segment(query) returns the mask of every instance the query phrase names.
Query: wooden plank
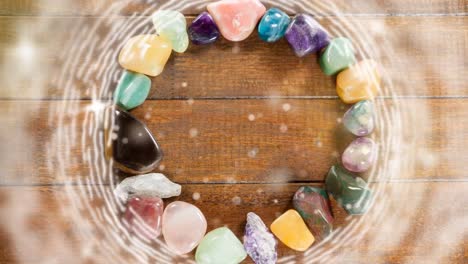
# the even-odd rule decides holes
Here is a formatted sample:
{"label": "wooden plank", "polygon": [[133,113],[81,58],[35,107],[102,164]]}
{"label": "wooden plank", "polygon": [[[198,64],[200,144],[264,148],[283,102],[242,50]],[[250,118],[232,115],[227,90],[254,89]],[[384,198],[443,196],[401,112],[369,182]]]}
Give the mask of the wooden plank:
{"label": "wooden plank", "polygon": [[[350,217],[332,200],[332,208],[335,218],[335,232],[329,240],[314,246],[305,258],[303,253],[293,252],[280,243],[278,250],[281,264],[287,260],[310,264],[310,260],[325,259],[329,263],[466,263],[468,248],[467,232],[468,198],[466,194],[468,182],[440,183],[411,183],[375,184],[371,186],[376,195],[373,206],[366,215]],[[187,263],[179,258],[173,259],[169,253],[146,259],[136,258],[157,252],[162,252],[160,244],[142,241],[125,233],[119,215],[121,208],[116,202],[110,187],[89,189],[82,186],[47,186],[43,187],[0,187],[2,225],[0,237],[3,242],[1,259],[16,259],[17,263],[46,261],[52,258],[56,261],[71,259],[91,262],[124,260],[131,263],[139,261],[151,262],[167,260],[171,263]],[[280,214],[291,207],[291,197],[300,185],[296,184],[278,185],[255,185],[250,184],[222,185],[184,185],[182,195],[177,199],[193,203],[202,210],[208,221],[208,230],[227,225],[240,239],[243,233],[245,215],[249,212],[257,212],[268,226]],[[147,246],[147,254],[137,243]],[[166,205],[175,199],[165,200]],[[253,263],[249,260],[242,263]]]}
{"label": "wooden plank", "polygon": [[[274,100],[175,100],[149,101],[134,111],[134,115],[145,122],[158,140],[165,154],[161,170],[178,182],[185,183],[220,182],[297,182],[322,181],[331,165],[335,163],[340,153],[353,138],[343,130],[338,121],[346,109],[338,100],[308,100],[278,99]],[[103,122],[96,119],[91,111],[98,111],[101,104],[82,101],[51,101],[47,102],[21,101],[5,101],[0,104],[1,113],[5,113],[0,129],[3,145],[9,152],[2,152],[1,166],[5,172],[1,175],[0,182],[4,184],[60,184],[68,181],[99,184],[109,182],[108,164],[100,158],[103,152],[100,137],[92,134]],[[386,100],[377,102],[380,115],[379,130],[375,135],[380,145],[380,171],[374,171],[367,176],[373,181],[411,179],[434,179],[454,180],[467,179],[465,173],[468,143],[468,124],[463,121],[468,110],[466,99],[432,99],[428,100],[406,99],[396,103]],[[59,117],[66,112],[65,118]]]}
{"label": "wooden plank", "polygon": [[[67,18],[42,18],[38,21],[30,17],[0,17],[0,57],[4,62],[0,68],[0,77],[6,82],[0,92],[0,98],[31,99],[46,98],[50,99],[71,98],[75,99],[92,98],[108,98],[114,90],[121,71],[116,59],[119,49],[126,39],[139,33],[152,32],[150,23],[144,18],[111,17]],[[150,97],[154,99],[195,98],[235,98],[275,96],[308,97],[336,96],[334,80],[321,72],[314,55],[301,60],[295,57],[285,41],[270,45],[262,43],[255,34],[246,41],[235,44],[223,40],[210,47],[192,47],[184,54],[174,54],[162,75],[154,79]],[[380,95],[423,96],[468,96],[468,77],[465,73],[468,69],[466,52],[467,46],[468,17],[360,17],[350,19],[362,29],[348,32],[354,42],[363,41],[359,46],[381,62],[386,70],[386,79],[393,81],[393,88],[387,85]],[[327,18],[322,21],[326,27],[336,32],[356,27],[338,24],[332,19]],[[125,27],[130,21],[142,24]],[[11,69],[18,69],[15,75],[10,75]],[[50,34],[50,27],[54,27],[54,34]],[[369,50],[367,46],[374,46],[376,50]],[[370,33],[364,36],[362,32]]]}
{"label": "wooden plank", "polygon": [[[200,1],[172,1],[164,0],[148,1],[142,0],[130,1],[120,1],[104,0],[100,1],[88,0],[49,0],[45,1],[23,0],[17,0],[15,1],[2,1],[0,4],[0,15],[71,15],[75,16],[92,15],[99,15],[105,12],[109,14],[131,15],[134,14],[144,14],[150,11],[162,8],[179,10],[189,15],[198,14],[204,10],[207,3],[214,2],[214,0]],[[387,0],[355,1],[351,2],[343,0],[334,0],[321,3],[320,2],[300,1],[276,1],[276,4],[265,3],[267,7],[273,6],[282,8],[290,13],[305,12],[316,14],[333,14],[339,11],[348,14],[415,14],[413,13],[445,14],[462,13],[467,12],[467,4],[466,0],[414,0],[409,3],[403,0]]]}

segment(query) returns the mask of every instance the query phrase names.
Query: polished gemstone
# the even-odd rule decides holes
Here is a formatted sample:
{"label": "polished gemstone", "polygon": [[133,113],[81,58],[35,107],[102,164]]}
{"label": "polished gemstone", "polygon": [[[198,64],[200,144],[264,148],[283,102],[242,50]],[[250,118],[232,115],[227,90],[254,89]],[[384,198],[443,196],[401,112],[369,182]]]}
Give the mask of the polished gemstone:
{"label": "polished gemstone", "polygon": [[270,8],[265,14],[261,20],[259,24],[258,29],[259,37],[263,40],[267,42],[275,42],[282,38],[285,34],[290,22],[290,19],[288,15],[282,11],[276,8]]}
{"label": "polished gemstone", "polygon": [[196,251],[196,255],[195,256],[197,264],[237,264],[242,262],[247,256],[247,254],[242,244],[239,240],[229,228],[225,227],[221,227],[212,231],[207,234],[200,243]]}
{"label": "polished gemstone", "polygon": [[245,229],[244,239],[244,247],[249,255],[256,264],[275,264],[277,260],[277,254],[276,249],[277,243],[273,235],[269,231],[259,216],[251,212],[247,214],[247,221]]}
{"label": "polished gemstone", "polygon": [[329,43],[329,39],[327,31],[313,18],[309,15],[305,14],[300,14],[295,16],[286,31],[285,36],[290,45],[298,57],[303,57],[308,54],[317,52],[321,50],[326,47]]}
{"label": "polished gemstone", "polygon": [[116,90],[114,94],[114,102],[122,108],[126,110],[130,110],[140,105],[145,101],[148,96],[151,86],[151,80],[145,75],[128,71],[124,71],[124,72],[119,82]]}
{"label": "polished gemstone", "polygon": [[348,213],[353,215],[358,214],[364,214],[368,209],[372,200],[372,192],[368,187],[366,182],[361,178],[353,175],[340,166],[336,165],[330,169],[326,179],[326,190],[332,195],[339,205],[343,207]]}
{"label": "polished gemstone", "polygon": [[125,44],[119,55],[119,62],[122,67],[128,70],[151,76],[156,76],[161,74],[172,52],[172,46],[169,40],[165,36],[151,35],[139,35],[128,40]]}
{"label": "polished gemstone", "polygon": [[356,139],[347,147],[342,156],[342,162],[344,167],[351,172],[355,172],[359,173],[367,171],[373,164],[376,158],[377,154],[377,148],[375,142],[369,138],[361,137]]}
{"label": "polished gemstone", "polygon": [[113,159],[115,166],[125,172],[135,174],[150,172],[156,168],[162,159],[162,152],[157,142],[149,130],[144,124],[129,113],[118,109],[109,109],[111,118],[110,122],[106,123],[105,141],[106,143],[106,156]]}
{"label": "polished gemstone", "polygon": [[127,201],[127,205],[124,217],[128,225],[129,230],[133,233],[143,237],[147,239],[154,239],[158,237],[161,233],[161,220],[163,212],[163,201],[157,197],[152,197],[136,196],[131,198]]}
{"label": "polished gemstone", "polygon": [[345,114],[343,118],[343,123],[347,130],[357,136],[366,136],[372,133],[374,129],[374,107],[372,102],[368,100],[364,100],[366,101],[361,101],[352,106]]}
{"label": "polished gemstone", "polygon": [[304,221],[296,210],[289,210],[275,220],[270,226],[271,230],[276,237],[287,246],[292,249],[298,251],[305,251],[314,243],[315,239],[307,227]]}
{"label": "polished gemstone", "polygon": [[324,73],[328,76],[337,74],[341,71],[347,68],[351,65],[356,61],[354,49],[352,43],[349,39],[343,37],[339,37],[332,40],[320,57],[319,63]]}
{"label": "polished gemstone", "polygon": [[114,192],[116,196],[123,200],[127,200],[129,196],[135,196],[133,195],[151,197],[168,198],[181,195],[181,185],[171,182],[167,177],[160,173],[150,173],[150,174],[134,176],[125,178],[122,182],[118,184]]}
{"label": "polished gemstone", "polygon": [[330,209],[330,205],[328,195],[325,190],[318,188],[305,186],[299,188],[295,194],[293,200],[294,207],[304,220],[313,234],[318,239],[325,239],[329,235],[330,235],[333,229],[333,217]]}
{"label": "polished gemstone", "polygon": [[202,212],[194,205],[181,201],[177,201],[166,206],[162,220],[162,231],[165,241],[168,246],[174,253],[182,255],[190,252],[198,245],[205,235],[207,228],[207,222]]}
{"label": "polished gemstone", "polygon": [[241,41],[247,39],[255,29],[258,22],[265,12],[266,10],[265,6],[258,0],[223,0],[208,4],[207,8],[209,12],[213,17],[220,30],[222,35],[228,40],[233,41]]}
{"label": "polished gemstone", "polygon": [[213,43],[219,38],[220,34],[219,30],[211,15],[207,12],[203,12],[193,21],[188,30],[189,36],[192,42],[197,45],[204,45]]}
{"label": "polished gemstone", "polygon": [[159,10],[154,13],[152,17],[152,21],[158,35],[162,35],[171,41],[172,47],[173,50],[179,53],[183,53],[187,50],[189,43],[188,35],[186,29],[187,25],[185,17],[183,14],[177,11],[167,10]]}
{"label": "polished gemstone", "polygon": [[358,102],[364,100],[368,100],[374,98],[377,94],[380,88],[381,79],[377,63],[369,58],[351,66],[347,69],[339,73],[337,77],[337,92],[342,101],[349,104]]}

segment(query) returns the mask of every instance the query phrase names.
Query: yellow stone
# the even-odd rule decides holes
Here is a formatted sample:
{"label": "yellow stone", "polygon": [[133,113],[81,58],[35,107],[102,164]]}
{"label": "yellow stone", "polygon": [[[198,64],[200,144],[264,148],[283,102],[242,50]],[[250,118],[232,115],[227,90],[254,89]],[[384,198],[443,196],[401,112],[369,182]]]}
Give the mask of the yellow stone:
{"label": "yellow stone", "polygon": [[289,210],[279,217],[271,224],[270,228],[273,234],[282,242],[287,246],[292,249],[298,251],[305,251],[314,243],[315,239],[298,212],[293,209]]}
{"label": "yellow stone", "polygon": [[151,35],[140,35],[132,38],[125,44],[119,55],[119,62],[122,67],[128,70],[148,75],[153,77],[161,74],[171,54],[172,48],[171,42],[165,36]]}
{"label": "yellow stone", "polygon": [[377,63],[369,59],[361,61],[338,74],[337,79],[337,92],[342,101],[349,104],[355,103],[360,101],[372,99],[376,96],[380,88],[381,81],[381,77],[379,72]]}

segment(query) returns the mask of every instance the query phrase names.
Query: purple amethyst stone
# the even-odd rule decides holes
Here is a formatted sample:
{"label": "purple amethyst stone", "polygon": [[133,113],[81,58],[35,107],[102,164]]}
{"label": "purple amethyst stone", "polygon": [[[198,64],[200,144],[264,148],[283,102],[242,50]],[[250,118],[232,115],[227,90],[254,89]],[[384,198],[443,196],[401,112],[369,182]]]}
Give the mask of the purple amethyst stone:
{"label": "purple amethyst stone", "polygon": [[361,173],[366,171],[372,166],[376,159],[377,153],[377,145],[372,139],[364,137],[356,139],[347,147],[342,156],[342,162],[344,167],[349,171],[354,172]]}
{"label": "purple amethyst stone", "polygon": [[201,45],[210,44],[214,42],[219,38],[220,34],[219,30],[211,15],[208,12],[204,12],[198,16],[191,24],[188,29],[188,33],[191,40],[193,44],[197,45]]}
{"label": "purple amethyst stone", "polygon": [[256,264],[275,264],[277,260],[277,256],[276,247],[277,243],[273,235],[269,232],[267,228],[259,216],[251,212],[247,214],[247,223],[245,228],[244,241],[244,247],[246,251],[252,259]]}
{"label": "purple amethyst stone", "polygon": [[293,20],[289,26],[286,32],[285,36],[290,45],[298,57],[303,57],[308,54],[317,52],[326,47],[330,42],[328,34],[324,28],[313,18],[309,15],[305,14],[300,14],[295,16]]}

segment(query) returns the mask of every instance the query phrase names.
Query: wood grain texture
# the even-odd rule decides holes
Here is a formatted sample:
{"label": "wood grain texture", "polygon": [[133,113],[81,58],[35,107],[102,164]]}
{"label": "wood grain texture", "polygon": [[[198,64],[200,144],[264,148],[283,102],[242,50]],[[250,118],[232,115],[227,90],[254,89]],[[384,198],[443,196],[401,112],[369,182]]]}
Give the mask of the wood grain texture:
{"label": "wood grain texture", "polygon": [[[374,205],[365,216],[349,217],[332,199],[332,208],[335,218],[334,224],[336,231],[331,237],[331,241],[338,240],[346,242],[337,244],[326,241],[312,249],[311,256],[318,255],[328,249],[331,254],[326,260],[331,263],[427,263],[431,261],[435,263],[465,263],[468,249],[467,230],[456,229],[456,224],[462,224],[468,214],[468,198],[465,194],[468,183],[416,183],[374,184],[370,187],[377,193]],[[112,188],[108,187],[92,189],[76,187],[44,187],[0,187],[1,207],[2,217],[9,206],[17,206],[17,198],[21,197],[22,201],[30,201],[28,207],[24,207],[17,213],[29,216],[30,221],[23,224],[14,222],[10,219],[3,221],[12,229],[0,231],[1,241],[9,241],[4,247],[12,249],[2,252],[2,260],[15,259],[29,263],[46,260],[52,257],[57,261],[69,259],[75,259],[78,264],[86,260],[92,263],[101,263],[121,256],[133,264],[137,260],[120,245],[116,236],[121,238],[127,247],[132,247],[132,242],[128,239],[126,234],[119,231],[120,221],[119,210],[113,201]],[[291,207],[291,197],[300,185],[296,184],[280,185],[263,184],[203,185],[184,185],[182,196],[176,199],[190,202],[200,208],[208,219],[208,231],[226,224],[240,238],[242,237],[246,214],[251,211],[258,213],[268,226],[280,214]],[[302,253],[292,252],[280,243],[278,250],[280,257],[295,255],[292,259],[298,263],[306,263]],[[81,247],[85,242],[93,254],[91,258],[83,256],[80,251],[73,250]],[[28,232],[28,240],[10,236],[10,232],[16,231]],[[434,239],[435,232],[451,239]],[[201,195],[197,201],[192,198],[194,193]],[[150,247],[157,250],[159,246],[153,243]],[[104,251],[113,252],[110,256],[106,256]],[[36,243],[41,243],[40,249],[35,247]],[[166,205],[175,199],[165,200]],[[450,215],[450,223],[444,220]],[[33,251],[21,251],[29,247]],[[249,260],[242,263],[253,263]]]}
{"label": "wood grain texture", "polygon": [[[72,99],[109,98],[115,88],[122,70],[117,63],[119,47],[125,43],[125,39],[137,34],[152,31],[149,21],[145,18],[110,17],[106,18],[42,18],[38,21],[30,17],[0,17],[0,57],[5,63],[0,66],[0,77],[6,81],[5,89],[0,90],[0,98],[33,99]],[[301,97],[311,97],[336,96],[334,80],[321,72],[314,55],[301,59],[295,57],[285,40],[271,45],[261,42],[255,34],[246,41],[235,44],[223,40],[212,46],[204,47],[191,46],[186,54],[173,54],[162,75],[153,79],[150,99],[196,98],[239,98],[278,96]],[[393,87],[387,85],[380,95],[421,96],[467,96],[467,50],[468,17],[419,17],[367,17],[345,18],[353,21],[369,34],[369,42],[358,46],[378,60],[386,71],[385,78],[393,82]],[[338,30],[332,19],[325,18],[322,22],[329,29]],[[348,34],[355,41],[363,37],[358,31]],[[141,26],[124,27],[129,21],[140,22]],[[14,77],[9,74],[9,68],[17,68],[18,72]],[[54,26],[54,35],[46,34]],[[378,49],[369,50],[370,42]],[[81,42],[69,41],[80,38]],[[115,34],[120,31],[129,33]]]}
{"label": "wood grain texture", "polygon": [[[467,4],[466,0],[414,0],[409,3],[404,0],[385,0],[357,1],[335,0],[332,2],[314,2],[302,1],[302,3],[315,5],[312,8],[299,4],[299,1],[284,2],[287,6],[287,10],[291,12],[311,12],[315,14],[333,14],[338,11],[349,14],[409,14],[420,13],[437,14],[441,13],[446,14],[460,13],[467,12]],[[92,15],[98,15],[105,11],[111,14],[129,15],[136,14],[143,14],[149,9],[157,9],[161,6],[168,3],[168,0],[145,1],[146,0],[125,1],[99,0],[47,0],[43,1],[25,0],[16,0],[14,1],[2,1],[0,4],[0,15],[71,15],[75,16]],[[186,14],[198,14],[203,10],[205,5],[216,0],[199,1],[200,4],[194,6],[193,1],[187,0],[183,1],[179,1],[177,8]],[[266,7],[277,6],[273,0],[271,3],[266,3]]]}
{"label": "wood grain texture", "polygon": [[[279,99],[275,100],[174,100],[148,101],[132,113],[146,123],[159,142],[165,154],[161,169],[180,183],[227,182],[297,182],[322,181],[330,166],[336,162],[339,155],[352,139],[337,121],[347,109],[337,100],[332,99],[312,100]],[[102,168],[101,161],[91,158],[102,147],[102,143],[90,134],[94,128],[103,124],[85,113],[96,106],[85,101],[49,101],[41,103],[30,101],[4,101],[0,105],[1,113],[10,113],[2,124],[4,147],[10,150],[2,167],[9,172],[1,175],[1,184],[61,184],[68,181],[93,183],[108,182],[109,178],[99,179],[89,173],[91,165],[94,171]],[[376,174],[371,180],[406,179],[451,179],[466,180],[465,163],[468,159],[466,151],[468,144],[468,128],[466,122],[453,122],[465,119],[467,108],[466,99],[438,99],[424,100],[414,99],[405,101],[402,105],[386,100],[375,102],[380,110],[398,106],[403,114],[402,119],[403,134],[397,130],[389,132],[392,123],[386,123],[387,129],[378,131],[374,135],[380,142],[381,160],[398,159],[410,167],[398,175]],[[380,138],[387,133],[392,133],[402,141],[397,149],[389,145],[399,141]],[[57,112],[71,113],[63,121],[59,121]],[[381,156],[390,149],[397,151],[391,156]],[[60,170],[59,162],[66,162],[65,172]],[[400,119],[398,112],[390,113]],[[17,162],[30,159],[31,163]],[[27,131],[23,135],[18,131]]]}

